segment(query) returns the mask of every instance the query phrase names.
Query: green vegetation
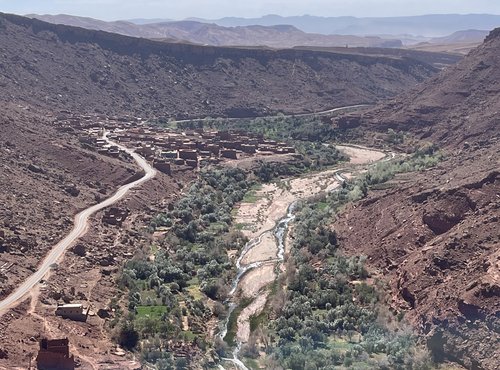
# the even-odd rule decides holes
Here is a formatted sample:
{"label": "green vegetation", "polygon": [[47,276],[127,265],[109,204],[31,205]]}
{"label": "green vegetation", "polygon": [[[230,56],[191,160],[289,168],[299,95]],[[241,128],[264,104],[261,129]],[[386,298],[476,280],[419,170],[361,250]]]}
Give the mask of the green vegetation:
{"label": "green vegetation", "polygon": [[226,335],[223,339],[229,346],[233,346],[237,343],[235,341],[237,330],[237,320],[240,314],[252,301],[247,299],[241,301],[237,307],[232,311],[228,319],[227,331]]}
{"label": "green vegetation", "polygon": [[392,144],[400,144],[404,142],[405,140],[405,136],[404,132],[398,131],[394,131],[393,129],[389,129],[387,135],[387,141]]}
{"label": "green vegetation", "polygon": [[401,317],[387,313],[379,289],[367,280],[368,274],[364,266],[365,260],[363,256],[347,257],[338,252],[338,242],[336,233],[330,226],[338,210],[347,203],[365,197],[369,188],[392,179],[398,173],[423,170],[436,164],[440,159],[434,148],[426,148],[409,157],[375,164],[369,171],[352,182],[345,182],[340,190],[298,205],[293,240],[284,283],[285,291],[275,293],[270,305],[271,315],[278,318],[269,322],[263,317],[251,318],[251,328],[254,333],[259,326],[266,325],[269,333],[267,340],[272,344],[266,348],[271,361],[276,361],[280,367],[287,369],[380,368],[409,369],[426,369],[432,366],[426,351],[417,346],[416,339],[401,321]]}
{"label": "green vegetation", "polygon": [[256,202],[261,198],[256,195],[257,191],[261,190],[262,186],[261,184],[256,184],[249,189],[249,190],[244,196],[242,200],[242,202],[247,203],[254,203]]}
{"label": "green vegetation", "polygon": [[264,325],[267,321],[268,320],[267,315],[265,312],[262,312],[262,313],[258,315],[254,315],[250,317],[250,331],[253,332],[257,330],[260,326]]}
{"label": "green vegetation", "polygon": [[241,201],[253,184],[242,170],[225,168],[202,172],[198,180],[189,189],[185,196],[166,212],[158,215],[153,219],[150,226],[153,230],[158,227],[170,227],[169,233],[157,248],[148,248],[147,253],[140,253],[125,265],[119,284],[129,292],[128,301],[129,314],[117,325],[115,339],[127,348],[134,348],[141,341],[141,354],[144,361],[160,366],[166,366],[175,362],[170,353],[169,346],[176,342],[195,342],[199,348],[206,348],[206,324],[211,317],[223,314],[220,303],[213,312],[207,305],[206,296],[214,300],[222,301],[226,298],[228,286],[234,273],[234,268],[228,257],[227,250],[241,248],[247,241],[239,231],[230,231],[232,220],[231,212],[235,204]]}
{"label": "green vegetation", "polygon": [[[207,322],[215,316],[220,320],[228,315],[221,302],[225,301],[235,270],[228,256],[228,250],[239,250],[247,241],[241,231],[246,225],[232,223],[234,207],[238,202],[257,202],[260,183],[324,168],[345,159],[329,142],[344,135],[327,122],[310,118],[278,118],[233,121],[205,120],[198,125],[225,130],[245,130],[277,140],[292,142],[299,154],[294,162],[280,163],[263,162],[249,174],[235,168],[220,168],[201,171],[199,178],[178,202],[152,219],[150,229],[164,228],[169,231],[163,241],[142,252],[126,264],[119,280],[120,286],[128,292],[128,313],[122,313],[120,321],[114,322],[116,342],[129,349],[139,348],[142,360],[163,369],[184,368],[190,365],[184,358],[174,359],[172,347],[177,343],[193,343],[204,352],[214,338],[206,338]],[[347,257],[339,253],[336,232],[330,226],[335,215],[345,204],[365,197],[369,189],[382,185],[399,173],[422,170],[436,164],[441,158],[432,146],[405,158],[379,163],[353,181],[344,183],[339,191],[321,196],[298,206],[293,242],[285,276],[272,285],[271,300],[263,313],[250,319],[251,341],[241,352],[256,369],[259,355],[255,338],[257,333],[274,368],[295,369],[372,368],[425,369],[430,365],[427,357],[419,351],[415,338],[403,327],[400,318],[386,312],[380,291],[368,277],[364,256]],[[248,302],[241,302],[230,317],[225,342],[216,340],[214,346],[219,354],[227,353],[228,345],[234,345],[237,316]],[[388,133],[395,143],[405,138],[399,133]],[[174,124],[181,129],[189,128],[194,122]],[[279,186],[289,186],[283,180]]]}
{"label": "green vegetation", "polygon": [[352,130],[342,130],[334,127],[328,118],[323,119],[317,116],[301,117],[279,115],[274,117],[263,117],[247,119],[224,119],[220,118],[214,119],[208,118],[201,120],[177,123],[175,127],[183,130],[190,129],[200,129],[200,128],[230,131],[241,131],[259,135],[275,140],[292,142],[297,141],[317,143],[325,143],[337,140],[348,141],[351,137],[347,136],[353,134]]}
{"label": "green vegetation", "polygon": [[305,173],[313,171],[317,171],[339,163],[341,161],[346,160],[346,157],[341,153],[332,145],[303,142],[295,142],[294,145],[300,156],[292,162],[281,163],[271,162],[262,162],[260,166],[253,173],[263,182],[269,182],[284,177],[298,176]]}
{"label": "green vegetation", "polygon": [[383,184],[392,179],[397,174],[410,172],[421,171],[434,166],[442,160],[442,156],[433,145],[417,151],[413,155],[406,157],[378,163],[371,167],[368,172],[358,177],[353,183],[345,183],[342,189],[338,192],[332,195],[336,198],[337,204],[342,205],[348,201],[355,201],[361,199],[367,195],[368,188],[384,188]]}
{"label": "green vegetation", "polygon": [[165,306],[136,306],[136,311],[138,319],[139,318],[151,318],[158,319],[162,317],[167,311],[167,307]]}
{"label": "green vegetation", "polygon": [[335,231],[329,227],[335,212],[342,202],[347,202],[349,198],[339,198],[332,195],[326,197],[320,202],[302,204],[297,212],[293,242],[286,277],[285,305],[270,302],[277,319],[269,324],[270,337],[272,345],[267,351],[284,369],[332,369],[340,367],[351,368],[385,368],[407,369],[416,368],[425,369],[430,363],[427,356],[413,356],[419,351],[414,337],[405,330],[391,314],[382,319],[378,311],[383,310],[376,288],[367,282],[368,274],[364,266],[365,257],[346,257],[338,252],[338,243]]}

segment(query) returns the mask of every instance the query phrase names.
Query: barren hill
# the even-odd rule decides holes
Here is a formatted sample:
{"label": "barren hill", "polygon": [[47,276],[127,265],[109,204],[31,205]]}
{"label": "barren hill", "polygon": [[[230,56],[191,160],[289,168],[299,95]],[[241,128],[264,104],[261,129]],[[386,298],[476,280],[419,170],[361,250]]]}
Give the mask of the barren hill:
{"label": "barren hill", "polygon": [[325,109],[330,107],[370,102],[396,94],[434,74],[436,70],[428,64],[407,58],[326,53],[301,50],[270,50],[208,47],[180,44],[170,44],[65,26],[55,25],[32,19],[3,14],[0,18],[0,84],[2,88],[0,98],[39,106],[80,111],[100,111],[110,113],[134,113],[168,117],[249,116],[281,111],[292,113]]}
{"label": "barren hill", "polygon": [[500,62],[500,39],[498,28],[490,34],[482,45],[471,52],[464,60],[409,92],[402,94],[388,103],[367,113],[365,117],[358,117],[352,120],[351,124],[358,123],[366,124],[370,129],[385,130],[389,128],[411,132],[422,139],[426,138],[436,143],[440,146],[451,146],[456,147],[466,142],[486,140],[490,141],[499,137],[499,124],[498,111],[500,107],[500,71],[498,67]]}
{"label": "barren hill", "polygon": [[370,196],[355,207],[351,207],[337,220],[336,226],[347,252],[367,255],[374,272],[389,277],[391,302],[395,309],[409,308],[407,317],[426,337],[435,357],[459,362],[467,368],[482,369],[498,369],[500,356],[498,328],[500,324],[500,237],[498,230],[500,215],[500,130],[498,114],[500,106],[500,29],[495,29],[484,42],[461,62],[413,90],[361,116],[344,117],[336,123],[346,127],[357,127],[373,138],[373,130],[381,141],[389,128],[408,135],[402,146],[411,146],[414,139],[432,142],[444,152],[446,158],[437,167],[422,174],[400,177],[389,190],[373,191]]}

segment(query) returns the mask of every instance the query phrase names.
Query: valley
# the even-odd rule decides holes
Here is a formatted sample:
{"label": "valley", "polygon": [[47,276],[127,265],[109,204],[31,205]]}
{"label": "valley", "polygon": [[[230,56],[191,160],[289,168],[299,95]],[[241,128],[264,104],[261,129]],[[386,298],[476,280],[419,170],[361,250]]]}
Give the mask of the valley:
{"label": "valley", "polygon": [[54,368],[54,362],[67,369],[364,369],[496,369],[499,365],[500,262],[498,224],[500,205],[499,69],[500,29],[496,29],[466,55],[380,48],[331,48],[312,44],[295,48],[221,47],[144,39],[46,22],[0,12],[0,278],[0,369]]}
{"label": "valley", "polygon": [[[317,196],[321,193],[329,193],[335,191],[344,180],[343,175],[352,178],[350,173],[344,174],[339,178],[340,170],[334,169],[313,174],[303,178],[284,179],[278,184],[263,187],[251,195],[257,201],[248,203],[243,201],[238,208],[234,222],[238,225],[242,225],[243,234],[251,240],[246,244],[237,260],[238,273],[236,278],[233,282],[229,297],[239,296],[239,300],[253,300],[250,304],[246,303],[236,319],[235,338],[237,349],[241,348],[241,344],[249,342],[250,334],[250,318],[259,316],[266,305],[269,293],[268,288],[277,279],[278,275],[287,272],[283,262],[289,255],[286,244],[286,237],[289,232],[289,225],[293,223],[296,202]],[[349,162],[354,165],[358,165],[355,171],[360,171],[359,165],[366,165],[384,158],[386,154],[378,151],[353,147],[341,147],[349,153]],[[219,334],[222,339],[227,335],[229,318],[234,311],[229,310],[229,316]],[[234,359],[238,362],[239,349],[233,353]],[[354,168],[342,168],[342,173],[355,170]],[[239,304],[231,300],[229,304],[235,307]]]}
{"label": "valley", "polygon": [[49,24],[38,20],[0,14],[0,29],[3,36],[0,40],[0,99],[43,110],[49,108],[55,112],[68,111],[80,114],[105,114],[109,116],[155,118],[164,120],[215,117],[249,117],[271,115],[309,113],[342,106],[371,103],[394,95],[436,73],[438,69],[423,60],[390,55],[364,55],[357,53],[337,53],[291,49],[269,50],[258,48],[217,47],[159,42],[73,27]]}

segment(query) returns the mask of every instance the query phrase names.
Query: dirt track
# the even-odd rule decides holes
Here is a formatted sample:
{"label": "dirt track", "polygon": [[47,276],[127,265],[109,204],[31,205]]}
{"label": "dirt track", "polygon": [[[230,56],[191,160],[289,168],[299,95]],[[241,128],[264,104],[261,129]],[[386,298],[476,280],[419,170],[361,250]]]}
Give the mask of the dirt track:
{"label": "dirt track", "polygon": [[12,293],[6,298],[0,302],[0,316],[6,313],[8,309],[16,306],[23,298],[50,270],[53,264],[57,263],[71,245],[87,232],[89,218],[96,212],[117,202],[126,196],[129,190],[147,181],[156,175],[156,170],[147,163],[147,161],[127,148],[108,140],[109,143],[118,146],[132,156],[137,163],[145,172],[144,176],[137,180],[121,187],[113,196],[103,201],[84,210],[76,215],[74,219],[74,226],[70,233],[52,249],[50,253],[46,256],[35,272],[26,280]]}

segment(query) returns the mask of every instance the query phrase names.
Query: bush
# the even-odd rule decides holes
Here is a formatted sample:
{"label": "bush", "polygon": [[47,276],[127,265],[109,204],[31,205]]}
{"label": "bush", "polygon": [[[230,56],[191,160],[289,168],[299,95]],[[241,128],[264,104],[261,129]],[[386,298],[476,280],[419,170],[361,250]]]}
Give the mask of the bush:
{"label": "bush", "polygon": [[131,350],[135,348],[138,342],[139,338],[139,334],[135,328],[133,323],[130,321],[125,321],[120,325],[118,335],[117,342],[124,348]]}

